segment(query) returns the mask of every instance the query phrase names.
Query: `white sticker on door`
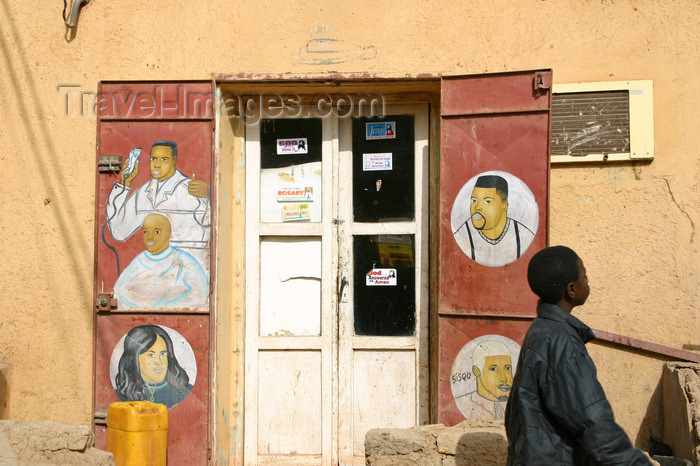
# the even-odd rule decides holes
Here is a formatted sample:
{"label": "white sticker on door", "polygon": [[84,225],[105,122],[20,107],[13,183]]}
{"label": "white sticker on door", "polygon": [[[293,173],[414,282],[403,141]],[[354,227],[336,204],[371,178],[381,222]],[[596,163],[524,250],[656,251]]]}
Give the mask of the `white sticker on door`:
{"label": "white sticker on door", "polygon": [[287,139],[277,139],[277,155],[305,154],[309,153],[308,152],[308,145],[307,138],[291,138]]}
{"label": "white sticker on door", "polygon": [[298,187],[285,187],[277,190],[277,201],[280,202],[305,201],[309,202],[313,201],[313,187],[306,187],[302,188]]}
{"label": "white sticker on door", "polygon": [[366,286],[397,286],[396,269],[390,268],[379,268],[377,269],[372,269],[366,276]]}
{"label": "white sticker on door", "polygon": [[376,171],[393,170],[393,160],[392,153],[364,153],[363,156],[363,171]]}

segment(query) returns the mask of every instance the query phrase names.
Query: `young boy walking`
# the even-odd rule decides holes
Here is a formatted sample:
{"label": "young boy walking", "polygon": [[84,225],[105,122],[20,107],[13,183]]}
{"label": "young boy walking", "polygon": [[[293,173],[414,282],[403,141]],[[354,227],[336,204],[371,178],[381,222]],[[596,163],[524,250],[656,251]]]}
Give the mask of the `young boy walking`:
{"label": "young boy walking", "polygon": [[627,435],[615,421],[611,407],[596,376],[596,368],[584,345],[595,337],[592,330],[571,314],[573,307],[584,304],[590,292],[586,271],[581,260],[572,249],[562,246],[545,248],[534,255],[528,266],[528,281],[531,289],[540,298],[536,316],[525,337],[505,415],[505,423],[509,444],[507,465],[644,465],[655,464],[641,451],[633,447]]}

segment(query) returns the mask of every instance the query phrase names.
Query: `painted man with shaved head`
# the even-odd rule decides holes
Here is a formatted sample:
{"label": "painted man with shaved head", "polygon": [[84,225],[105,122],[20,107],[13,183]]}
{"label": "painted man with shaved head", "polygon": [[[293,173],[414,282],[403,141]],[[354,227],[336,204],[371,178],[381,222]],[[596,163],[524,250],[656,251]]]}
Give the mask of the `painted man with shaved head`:
{"label": "painted man with shaved head", "polygon": [[208,301],[209,281],[206,273],[198,261],[187,252],[170,245],[171,224],[167,216],[152,212],[145,217],[142,227],[143,242],[145,250],[136,256],[132,262],[124,269],[115,283],[114,294],[120,309],[160,309],[164,308],[177,309],[184,308],[193,309],[205,309]]}

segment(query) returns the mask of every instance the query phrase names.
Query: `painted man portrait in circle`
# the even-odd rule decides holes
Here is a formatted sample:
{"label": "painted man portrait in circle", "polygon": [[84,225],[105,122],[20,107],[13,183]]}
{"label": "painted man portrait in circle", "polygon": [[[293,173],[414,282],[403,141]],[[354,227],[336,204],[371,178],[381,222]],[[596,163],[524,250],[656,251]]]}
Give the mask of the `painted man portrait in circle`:
{"label": "painted man portrait in circle", "polygon": [[497,335],[485,335],[474,340],[465,345],[453,362],[452,390],[456,405],[466,419],[500,420],[504,419],[505,410],[512,386],[515,367],[520,348],[518,344],[507,338]]}
{"label": "painted man portrait in circle", "polygon": [[538,228],[539,216],[537,204],[532,193],[526,185],[516,177],[507,173],[494,171],[480,174],[468,181],[461,189],[454,202],[451,215],[451,226],[456,241],[467,257],[482,265],[493,267],[505,265],[519,259],[525,252],[533,240]]}

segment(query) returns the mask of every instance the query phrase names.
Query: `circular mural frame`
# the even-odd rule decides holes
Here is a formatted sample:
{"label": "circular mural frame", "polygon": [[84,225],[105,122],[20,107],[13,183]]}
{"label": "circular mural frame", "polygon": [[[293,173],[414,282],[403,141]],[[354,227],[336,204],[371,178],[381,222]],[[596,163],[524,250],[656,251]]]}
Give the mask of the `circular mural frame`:
{"label": "circular mural frame", "polygon": [[452,206],[451,215],[451,227],[455,240],[462,251],[468,258],[484,266],[493,267],[504,266],[517,260],[526,252],[537,233],[539,225],[539,208],[534,195],[528,186],[516,176],[502,171],[486,171],[478,174],[467,181],[459,191]]}

